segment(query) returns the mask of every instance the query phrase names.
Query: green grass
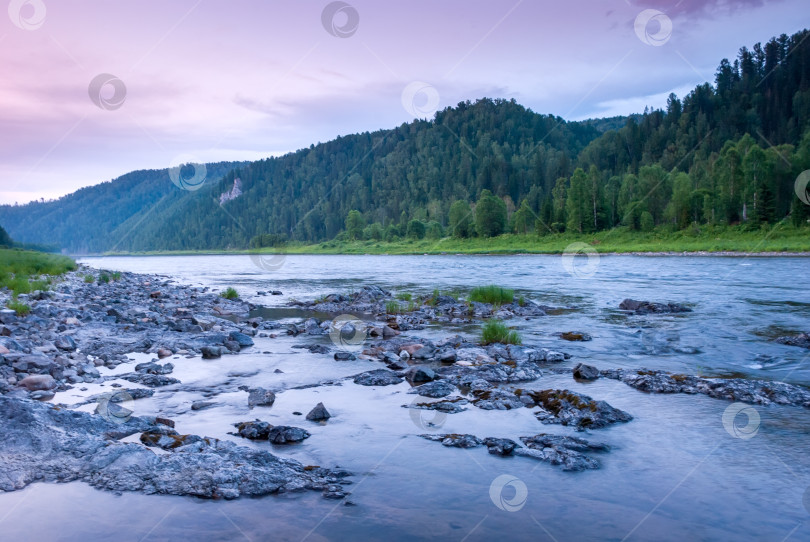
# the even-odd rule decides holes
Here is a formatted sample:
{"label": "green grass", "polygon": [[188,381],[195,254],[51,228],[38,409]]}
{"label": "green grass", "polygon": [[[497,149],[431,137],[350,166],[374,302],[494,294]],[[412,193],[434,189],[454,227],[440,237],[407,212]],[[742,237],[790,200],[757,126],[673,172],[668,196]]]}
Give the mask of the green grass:
{"label": "green grass", "polygon": [[8,308],[15,311],[19,316],[25,316],[29,314],[31,310],[28,305],[18,301],[16,299],[8,301],[7,305]]}
{"label": "green grass", "polygon": [[502,322],[495,320],[487,321],[482,329],[481,344],[486,345],[497,343],[518,345],[522,344],[522,339],[520,335],[517,331],[511,330]]}
{"label": "green grass", "polygon": [[98,281],[99,284],[106,284],[110,282],[110,276],[106,273],[102,272],[99,276]]}
{"label": "green grass", "polygon": [[234,288],[230,287],[227,288],[227,289],[220,293],[220,296],[226,299],[232,300],[240,298],[238,293]]}
{"label": "green grass", "polygon": [[87,274],[84,278],[84,282],[88,284],[91,284],[95,282],[95,277],[94,279],[93,275]]}
{"label": "green grass", "polygon": [[0,249],[0,288],[5,287],[12,291],[13,296],[37,290],[46,290],[49,286],[49,281],[43,278],[31,281],[30,276],[57,276],[76,269],[76,264],[72,259],[59,255],[14,249]]}
{"label": "green grass", "polygon": [[486,285],[488,286],[477,287],[472,290],[469,296],[469,301],[499,305],[512,303],[514,299],[514,290],[500,287],[496,285]]}
{"label": "green grass", "polygon": [[122,279],[122,273],[120,272],[114,272],[111,275],[111,279],[116,282]]}
{"label": "green grass", "polygon": [[410,293],[404,292],[397,293],[396,298],[397,299],[403,301],[411,301],[412,299],[412,294]]}

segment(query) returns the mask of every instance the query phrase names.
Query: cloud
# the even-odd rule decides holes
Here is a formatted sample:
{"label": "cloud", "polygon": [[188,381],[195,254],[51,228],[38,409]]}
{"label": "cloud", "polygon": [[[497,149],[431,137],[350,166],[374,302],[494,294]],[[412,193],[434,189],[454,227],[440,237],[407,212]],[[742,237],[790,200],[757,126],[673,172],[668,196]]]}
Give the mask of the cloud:
{"label": "cloud", "polygon": [[641,8],[657,9],[664,12],[671,17],[687,17],[691,16],[710,17],[721,13],[725,14],[762,7],[766,0],[642,0],[634,0],[632,4]]}

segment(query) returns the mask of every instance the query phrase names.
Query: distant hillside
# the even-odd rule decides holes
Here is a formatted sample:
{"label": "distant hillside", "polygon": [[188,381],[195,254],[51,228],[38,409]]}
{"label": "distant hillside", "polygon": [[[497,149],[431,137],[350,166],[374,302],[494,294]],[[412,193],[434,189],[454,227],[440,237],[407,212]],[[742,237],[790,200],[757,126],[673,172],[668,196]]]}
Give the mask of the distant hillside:
{"label": "distant hillside", "polygon": [[[659,226],[681,229],[691,225],[744,223],[756,228],[791,216],[797,226],[808,218],[808,208],[793,195],[793,180],[810,165],[810,43],[804,31],[790,37],[783,35],[753,49],[742,48],[736,61],[721,61],[714,85],[700,85],[682,99],[671,94],[666,109],[620,118],[572,122],[531,111],[513,101],[484,99],[439,111],[431,121],[420,120],[392,129],[346,136],[286,155],[246,164],[221,164],[209,166],[209,183],[196,193],[178,190],[163,171],[136,171],[110,183],[85,189],[54,202],[0,208],[0,221],[18,241],[55,242],[73,252],[246,248],[255,237],[273,242],[285,238],[311,242],[334,238],[349,225],[353,236],[395,237],[426,234],[495,235],[502,231],[599,231],[621,225],[647,231]],[[480,198],[497,227],[456,228],[458,222]]]}

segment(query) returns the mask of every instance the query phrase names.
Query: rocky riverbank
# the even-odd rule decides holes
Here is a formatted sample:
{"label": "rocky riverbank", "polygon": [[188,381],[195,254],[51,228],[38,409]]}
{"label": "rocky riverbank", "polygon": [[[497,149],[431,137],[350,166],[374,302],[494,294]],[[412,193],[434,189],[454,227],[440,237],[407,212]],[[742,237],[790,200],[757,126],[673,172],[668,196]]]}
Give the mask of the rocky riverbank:
{"label": "rocky riverbank", "polygon": [[[0,489],[8,491],[22,488],[34,481],[84,481],[100,489],[219,498],[262,495],[300,489],[320,490],[329,498],[343,498],[347,472],[314,467],[221,440],[182,433],[172,419],[137,417],[120,403],[151,396],[156,388],[181,382],[170,376],[175,366],[157,360],[171,356],[215,358],[235,354],[253,345],[253,337],[261,330],[277,329],[279,325],[247,316],[253,305],[239,300],[228,300],[205,288],[182,287],[163,277],[123,273],[108,281],[110,275],[84,268],[64,276],[51,290],[18,296],[20,302],[30,305],[30,314],[21,317],[10,310],[0,310],[0,431],[5,435],[0,450],[0,462],[6,475],[0,478]],[[153,354],[153,361],[136,365],[133,371],[113,377],[140,385],[133,388],[111,387],[110,391],[88,399],[97,405],[94,413],[76,411],[66,405],[49,404],[55,393],[89,384],[103,385],[110,377],[101,376],[99,367],[113,368],[130,362],[127,353]],[[249,393],[251,404],[273,404],[263,389]],[[122,441],[140,432],[140,442]]]}

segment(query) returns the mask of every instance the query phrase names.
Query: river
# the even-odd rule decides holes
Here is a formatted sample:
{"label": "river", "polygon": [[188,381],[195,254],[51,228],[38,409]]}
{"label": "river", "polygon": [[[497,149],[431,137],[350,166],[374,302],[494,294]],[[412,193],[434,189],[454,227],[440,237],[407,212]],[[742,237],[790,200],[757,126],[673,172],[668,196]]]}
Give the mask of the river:
{"label": "river", "polygon": [[[183,382],[135,403],[136,414],[164,414],[176,420],[181,431],[238,441],[313,465],[339,466],[354,473],[350,507],[310,492],[224,502],[188,498],[99,492],[84,484],[33,484],[23,491],[0,495],[0,540],[243,540],[488,540],[496,538],[523,540],[810,540],[810,410],[783,406],[753,407],[760,420],[753,434],[740,434],[723,426],[723,415],[730,403],[700,395],[648,395],[611,379],[579,384],[568,375],[547,374],[530,387],[573,389],[633,414],[634,421],[588,432],[587,438],[611,445],[611,452],[600,456],[601,469],[573,474],[527,458],[490,456],[484,447],[466,450],[445,447],[417,436],[430,431],[513,438],[545,432],[581,436],[568,428],[540,424],[529,409],[487,412],[475,408],[447,416],[401,408],[413,400],[408,383],[380,388],[359,387],[348,380],[338,385],[291,389],[380,367],[379,363],[360,359],[346,363],[291,347],[308,341],[301,337],[257,338],[254,349],[213,361],[177,358],[174,375]],[[810,351],[771,342],[774,337],[810,330],[809,258],[794,257],[602,256],[570,262],[558,256],[339,256],[290,255],[258,259],[246,256],[86,257],[84,264],[105,269],[160,274],[185,284],[237,289],[243,298],[265,307],[263,316],[296,321],[302,316],[282,308],[291,299],[303,300],[373,284],[402,293],[467,292],[474,286],[497,283],[541,304],[559,308],[544,317],[513,321],[527,345],[548,347],[572,354],[565,367],[581,361],[601,368],[647,368],[707,376],[735,376],[810,385]],[[311,430],[313,436],[300,445],[277,447],[229,436],[233,423],[258,417],[271,423],[305,426],[293,411],[307,411],[322,401],[335,417]],[[688,304],[694,312],[674,315],[629,316],[617,308],[624,298]],[[247,411],[242,383],[279,390],[275,405],[267,411]],[[408,333],[437,339],[457,333],[474,336],[478,326],[444,326]],[[564,331],[583,331],[594,338],[587,342],[566,342],[557,336]],[[212,397],[216,407],[192,412],[191,401]],[[504,474],[511,483],[500,489],[492,484]],[[258,291],[281,290],[282,296],[258,296]]]}

